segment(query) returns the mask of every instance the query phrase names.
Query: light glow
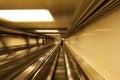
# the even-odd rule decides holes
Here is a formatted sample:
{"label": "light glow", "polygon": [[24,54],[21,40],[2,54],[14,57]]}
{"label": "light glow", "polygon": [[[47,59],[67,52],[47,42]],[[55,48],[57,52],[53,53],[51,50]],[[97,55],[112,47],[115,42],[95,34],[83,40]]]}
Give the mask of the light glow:
{"label": "light glow", "polygon": [[57,30],[34,30],[37,32],[60,32]]}
{"label": "light glow", "polygon": [[49,22],[53,21],[53,18],[50,13],[49,10],[45,9],[36,9],[28,10],[30,9],[26,10],[27,9],[23,10],[0,10],[0,18],[4,20],[6,20],[14,22]]}

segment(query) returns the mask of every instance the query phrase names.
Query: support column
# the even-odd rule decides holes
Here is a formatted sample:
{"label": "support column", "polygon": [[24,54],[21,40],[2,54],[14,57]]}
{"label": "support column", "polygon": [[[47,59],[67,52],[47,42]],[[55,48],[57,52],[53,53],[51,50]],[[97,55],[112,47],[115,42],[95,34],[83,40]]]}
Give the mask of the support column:
{"label": "support column", "polygon": [[11,51],[7,46],[4,40],[2,35],[0,33],[0,41],[1,41],[3,45],[3,49],[9,53],[10,55],[11,53]]}
{"label": "support column", "polygon": [[43,37],[42,40],[42,45],[45,45],[45,42]]}
{"label": "support column", "polygon": [[26,46],[29,50],[30,48],[30,46],[29,41],[27,36],[24,36],[26,42]]}
{"label": "support column", "polygon": [[39,39],[40,38],[36,37],[36,41],[38,48],[40,46],[39,43]]}

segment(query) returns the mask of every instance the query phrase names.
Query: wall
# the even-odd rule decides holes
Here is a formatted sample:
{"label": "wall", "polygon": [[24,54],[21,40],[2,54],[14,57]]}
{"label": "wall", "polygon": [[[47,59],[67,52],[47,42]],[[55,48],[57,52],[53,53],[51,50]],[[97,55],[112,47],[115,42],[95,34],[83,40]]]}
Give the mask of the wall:
{"label": "wall", "polygon": [[67,43],[76,53],[79,56],[83,59],[94,69],[107,80],[120,80],[120,47],[120,8],[116,10],[115,10],[112,14],[108,15],[94,23],[95,24],[90,25],[83,30],[76,33],[68,39],[68,43]]}
{"label": "wall", "polygon": [[4,47],[3,46],[2,42],[0,40],[0,48]]}
{"label": "wall", "polygon": [[36,42],[37,42],[35,38],[28,38],[29,42],[29,44],[36,44]]}
{"label": "wall", "polygon": [[41,44],[42,44],[42,38],[39,38],[38,42]]}
{"label": "wall", "polygon": [[5,37],[2,38],[4,38],[4,42],[5,42],[7,46],[14,46],[25,45],[26,43],[25,39],[23,37],[19,36],[9,36]]}

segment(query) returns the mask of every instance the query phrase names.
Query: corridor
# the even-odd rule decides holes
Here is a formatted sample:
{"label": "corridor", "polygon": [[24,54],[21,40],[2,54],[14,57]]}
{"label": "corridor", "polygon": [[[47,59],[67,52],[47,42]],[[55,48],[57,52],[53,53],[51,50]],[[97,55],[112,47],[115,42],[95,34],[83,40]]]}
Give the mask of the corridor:
{"label": "corridor", "polygon": [[120,44],[120,0],[0,0],[0,80],[120,80],[119,73],[120,75],[120,61],[120,48],[119,50]]}

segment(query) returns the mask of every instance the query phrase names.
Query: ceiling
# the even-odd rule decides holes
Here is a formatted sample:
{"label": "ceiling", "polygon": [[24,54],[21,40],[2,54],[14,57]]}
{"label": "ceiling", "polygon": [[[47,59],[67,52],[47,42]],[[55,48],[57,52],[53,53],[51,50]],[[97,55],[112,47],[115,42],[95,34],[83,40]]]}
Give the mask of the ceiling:
{"label": "ceiling", "polygon": [[[7,27],[14,29],[21,30],[21,31],[39,35],[40,34],[46,34],[44,33],[35,32],[36,29],[51,30],[55,30],[55,29],[59,30],[58,34],[59,32],[63,38],[64,36],[64,34],[69,34],[68,36],[75,32],[80,28],[85,26],[94,21],[100,17],[104,14],[105,14],[115,7],[119,5],[120,5],[120,1],[118,0],[0,0],[0,10],[11,9],[48,9],[52,15],[54,19],[54,21],[52,22],[11,22],[0,20],[0,27],[4,27],[9,28]],[[4,31],[9,31],[5,29],[4,29]],[[0,28],[0,30],[3,30],[3,28],[2,29]],[[49,33],[50,34],[53,32]]]}
{"label": "ceiling", "polygon": [[0,3],[0,8],[1,10],[8,9],[48,9],[52,15],[54,19],[54,21],[52,22],[9,22],[1,21],[4,26],[8,26],[10,27],[19,29],[29,31],[27,32],[38,33],[33,30],[37,29],[57,29],[61,31],[60,33],[62,33],[62,34],[66,32],[64,31],[66,31],[68,27],[70,27],[72,23],[72,19],[78,4],[78,1],[80,0],[1,0]]}

